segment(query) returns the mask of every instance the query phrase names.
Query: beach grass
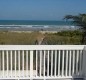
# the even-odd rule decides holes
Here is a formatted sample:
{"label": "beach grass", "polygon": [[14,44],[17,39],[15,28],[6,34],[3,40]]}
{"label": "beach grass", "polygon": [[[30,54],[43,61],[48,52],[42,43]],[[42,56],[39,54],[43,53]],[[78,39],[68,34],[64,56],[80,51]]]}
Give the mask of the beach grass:
{"label": "beach grass", "polygon": [[82,36],[83,33],[82,32],[78,30],[73,30],[75,31],[63,31],[51,34],[53,33],[50,34],[48,32],[46,35],[46,39],[48,42],[48,44],[52,45],[50,44],[55,45],[80,45],[81,44]]}
{"label": "beach grass", "polygon": [[0,32],[0,44],[3,44],[10,45],[8,44],[13,45],[29,45],[34,44],[35,41],[37,36],[40,34],[37,32],[27,33],[29,32],[25,33],[27,32]]}
{"label": "beach grass", "polygon": [[54,33],[47,33],[43,34],[45,33],[35,32],[21,32],[23,31],[19,32],[14,32],[8,31],[10,32],[5,31],[1,31],[0,34],[0,44],[5,45],[34,45],[36,40],[39,38],[41,38],[44,34],[45,38],[45,42],[46,41],[48,45],[53,45],[68,44],[81,44],[81,38],[82,40],[81,34],[83,33],[78,32],[74,31],[76,32],[72,31],[66,31]]}
{"label": "beach grass", "polygon": [[67,36],[61,36],[53,34],[47,34],[47,37],[46,38],[48,42],[48,44],[53,45],[77,45],[81,44],[81,37],[78,36],[74,37],[76,36],[71,37]]}

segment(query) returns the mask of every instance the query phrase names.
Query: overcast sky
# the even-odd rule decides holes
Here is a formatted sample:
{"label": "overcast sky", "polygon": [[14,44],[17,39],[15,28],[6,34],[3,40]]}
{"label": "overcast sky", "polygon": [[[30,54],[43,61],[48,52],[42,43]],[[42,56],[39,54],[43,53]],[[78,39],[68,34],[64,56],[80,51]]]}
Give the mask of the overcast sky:
{"label": "overcast sky", "polygon": [[86,13],[86,0],[0,0],[0,20],[3,20],[1,19],[6,20],[61,20],[65,15],[69,14],[76,15],[80,13]]}

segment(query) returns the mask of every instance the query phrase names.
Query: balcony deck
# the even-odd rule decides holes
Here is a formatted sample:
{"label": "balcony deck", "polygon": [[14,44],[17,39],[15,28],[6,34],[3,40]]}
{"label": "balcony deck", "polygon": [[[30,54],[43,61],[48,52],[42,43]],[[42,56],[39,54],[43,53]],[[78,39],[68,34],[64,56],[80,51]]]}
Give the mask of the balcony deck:
{"label": "balcony deck", "polygon": [[30,80],[34,79],[39,80],[37,79],[50,80],[55,80],[53,79],[60,80],[70,80],[74,79],[77,80],[86,79],[86,49],[86,45],[0,45],[0,79],[30,79]]}

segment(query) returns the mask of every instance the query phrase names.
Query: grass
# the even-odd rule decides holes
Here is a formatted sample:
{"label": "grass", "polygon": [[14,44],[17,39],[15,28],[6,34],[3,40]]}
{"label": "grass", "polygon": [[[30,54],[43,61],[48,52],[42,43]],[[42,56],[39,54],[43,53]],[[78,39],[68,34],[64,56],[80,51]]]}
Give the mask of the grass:
{"label": "grass", "polygon": [[46,40],[47,44],[52,45],[65,44],[65,45],[68,44],[68,45],[71,44],[69,45],[74,44],[78,44],[76,45],[81,44],[81,39],[82,39],[81,35],[82,33],[81,32],[73,31],[66,31],[55,33],[47,33],[43,34],[39,32],[31,32],[33,33],[25,32],[10,32],[4,31],[6,32],[0,32],[0,44],[5,45],[34,45],[36,40],[40,40],[41,38],[45,36],[45,42]]}
{"label": "grass", "polygon": [[51,44],[54,45],[52,44],[56,45],[60,44],[61,45],[62,44],[67,45],[71,44],[69,45],[77,45],[81,44],[82,36],[82,32],[77,30],[73,31],[63,31],[56,33],[51,34],[53,33],[49,34],[48,32],[46,35],[46,39],[49,45],[50,44],[51,46]]}
{"label": "grass", "polygon": [[41,35],[37,32],[28,33],[22,32],[21,33],[15,32],[0,32],[0,44],[4,44],[9,45],[7,44],[14,45],[21,45],[19,44],[24,45],[29,45],[34,44],[34,43],[36,40],[38,35]]}

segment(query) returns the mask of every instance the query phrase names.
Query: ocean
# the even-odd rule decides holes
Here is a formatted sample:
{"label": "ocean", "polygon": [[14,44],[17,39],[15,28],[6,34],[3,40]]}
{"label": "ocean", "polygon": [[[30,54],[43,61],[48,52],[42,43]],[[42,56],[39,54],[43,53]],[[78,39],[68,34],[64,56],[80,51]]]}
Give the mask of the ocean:
{"label": "ocean", "polygon": [[58,29],[75,29],[76,27],[73,23],[72,21],[44,21],[30,20],[0,20],[0,30],[30,30],[28,31],[33,30],[37,30],[35,31],[40,30],[51,30],[52,31],[53,30],[54,31]]}

